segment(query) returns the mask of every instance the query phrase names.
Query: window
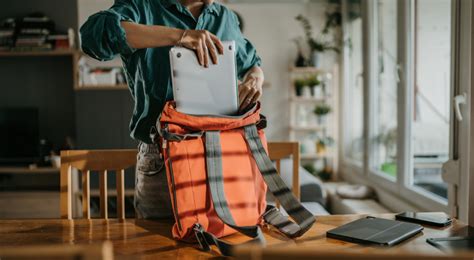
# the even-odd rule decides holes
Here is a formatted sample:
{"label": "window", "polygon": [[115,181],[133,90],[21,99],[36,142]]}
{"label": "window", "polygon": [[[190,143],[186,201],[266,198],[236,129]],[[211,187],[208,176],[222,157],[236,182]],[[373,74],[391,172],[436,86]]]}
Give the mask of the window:
{"label": "window", "polygon": [[449,158],[450,103],[451,61],[451,0],[416,0],[415,5],[415,74],[415,85],[411,92],[413,96],[411,135],[413,164],[411,184],[442,198],[447,199],[447,185],[441,178],[441,167]]}
{"label": "window", "polygon": [[361,1],[351,1],[348,4],[346,14],[348,21],[346,25],[347,32],[345,40],[346,45],[345,47],[347,55],[346,58],[348,62],[345,67],[347,71],[346,85],[347,97],[346,102],[349,113],[345,114],[345,120],[350,127],[346,128],[347,132],[345,146],[345,156],[354,162],[362,164],[364,151],[363,130],[364,113],[363,108],[364,99],[363,94],[363,42],[361,8]]}
{"label": "window", "polygon": [[374,45],[376,50],[374,71],[376,69],[375,80],[373,83],[373,119],[371,122],[371,146],[372,150],[370,159],[373,171],[395,181],[397,170],[397,95],[398,76],[397,33],[397,1],[389,0],[378,0],[375,4],[374,28],[376,37]]}
{"label": "window", "polygon": [[[455,189],[443,181],[441,176],[443,164],[450,159],[450,150],[456,137],[451,100],[454,93],[461,94],[454,86],[451,73],[452,33],[451,0],[375,0],[373,1],[345,1],[344,38],[350,40],[350,48],[344,56],[345,76],[343,89],[345,118],[342,126],[344,130],[345,150],[342,168],[348,172],[343,172],[347,179],[382,188],[387,198],[391,196],[417,206],[421,209],[447,211],[452,205]],[[351,176],[353,164],[347,164],[348,159],[361,161],[361,166],[356,168],[360,176]],[[353,10],[357,10],[361,17],[349,15]],[[364,146],[363,135],[369,140]],[[367,160],[363,160],[363,154],[367,155]]]}

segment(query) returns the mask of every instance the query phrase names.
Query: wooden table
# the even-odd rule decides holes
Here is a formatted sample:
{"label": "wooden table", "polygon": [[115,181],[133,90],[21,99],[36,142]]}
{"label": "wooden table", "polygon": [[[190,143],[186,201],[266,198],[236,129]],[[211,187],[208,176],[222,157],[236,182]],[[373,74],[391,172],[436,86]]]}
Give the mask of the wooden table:
{"label": "wooden table", "polygon": [[[112,241],[116,258],[160,259],[170,258],[174,259],[215,258],[220,258],[219,252],[215,251],[209,253],[198,250],[196,245],[177,242],[171,238],[171,221],[157,221],[130,219],[122,221],[112,219],[108,220],[95,219],[91,220],[54,220],[0,220],[0,247],[35,245],[70,244],[88,244],[106,240]],[[383,250],[394,253],[403,252],[411,252],[433,254],[444,254],[425,242],[426,238],[467,235],[468,230],[467,226],[456,221],[449,227],[437,229],[425,227],[423,233],[399,245],[390,248],[382,249],[364,246],[332,239],[326,238],[326,231],[333,228],[365,216],[366,215],[333,215],[317,217],[317,222],[304,236],[294,241],[285,238],[273,231],[265,230],[268,247],[281,248],[286,247],[291,248],[296,246],[301,249],[322,250],[334,250],[338,252],[358,252],[366,253],[375,250]],[[228,241],[238,243],[248,239],[240,235],[233,235],[228,237]],[[383,214],[376,217],[393,218],[394,214]]]}

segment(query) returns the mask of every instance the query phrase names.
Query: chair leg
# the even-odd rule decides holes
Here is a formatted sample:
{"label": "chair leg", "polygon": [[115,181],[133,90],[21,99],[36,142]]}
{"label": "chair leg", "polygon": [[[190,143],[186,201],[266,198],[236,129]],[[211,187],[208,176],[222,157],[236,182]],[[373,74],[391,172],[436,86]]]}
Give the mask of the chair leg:
{"label": "chair leg", "polygon": [[[62,163],[60,173],[60,214],[62,219],[72,219],[72,206],[71,177],[71,169],[70,165],[66,163]],[[61,161],[65,161],[63,153],[61,153]]]}

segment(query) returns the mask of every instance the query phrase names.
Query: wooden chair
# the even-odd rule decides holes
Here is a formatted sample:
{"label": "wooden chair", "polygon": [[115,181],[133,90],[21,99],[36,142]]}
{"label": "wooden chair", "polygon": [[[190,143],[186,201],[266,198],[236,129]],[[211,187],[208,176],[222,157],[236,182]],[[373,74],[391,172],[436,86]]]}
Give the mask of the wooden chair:
{"label": "wooden chair", "polygon": [[[60,208],[61,218],[68,219],[72,219],[72,168],[79,170],[82,174],[82,206],[83,218],[90,219],[90,177],[91,171],[98,171],[99,173],[100,218],[108,219],[107,206],[107,172],[113,169],[116,173],[117,207],[117,218],[121,219],[125,219],[125,203],[124,174],[124,170],[135,165],[136,161],[137,150],[133,149],[128,150],[75,150],[61,151],[60,195]],[[293,192],[298,199],[300,195],[299,180],[299,144],[296,142],[268,142],[269,157],[276,162],[276,168],[280,173],[280,165],[281,159],[292,156],[293,160]]]}
{"label": "wooden chair", "polygon": [[49,260],[53,259],[58,260],[75,260],[79,259],[84,260],[113,260],[113,246],[110,241],[106,241],[101,243],[78,245],[54,245],[7,247],[4,248],[0,247],[0,255],[1,259],[32,260]]}
{"label": "wooden chair", "polygon": [[107,206],[107,171],[114,170],[116,174],[117,210],[117,218],[121,219],[125,219],[125,199],[124,176],[125,169],[134,166],[136,163],[137,150],[133,149],[128,150],[75,150],[61,151],[60,195],[60,208],[61,218],[68,219],[72,219],[72,168],[79,170],[82,174],[82,206],[83,218],[90,219],[90,175],[91,171],[95,171],[99,172],[100,217],[108,219]]}
{"label": "wooden chair", "polygon": [[281,166],[281,159],[289,158],[291,156],[293,161],[292,168],[293,175],[292,176],[292,189],[294,194],[296,198],[300,199],[299,173],[299,165],[300,159],[299,146],[299,142],[268,142],[268,146],[269,156],[271,160],[275,162],[277,170],[280,174]]}

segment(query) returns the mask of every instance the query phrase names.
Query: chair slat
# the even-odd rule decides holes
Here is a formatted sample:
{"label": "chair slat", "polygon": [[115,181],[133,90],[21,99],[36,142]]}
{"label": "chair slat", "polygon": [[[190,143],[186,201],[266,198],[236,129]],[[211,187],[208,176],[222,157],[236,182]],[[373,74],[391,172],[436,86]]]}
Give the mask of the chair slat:
{"label": "chair slat", "polygon": [[117,200],[117,218],[120,219],[125,219],[125,197],[124,176],[125,170],[121,169],[116,171],[116,180]]}
{"label": "chair slat", "polygon": [[108,212],[107,207],[108,209],[107,200],[108,197],[107,192],[107,169],[103,171],[99,172],[99,181],[100,201],[100,217],[106,219],[108,219]]}
{"label": "chair slat", "polygon": [[86,170],[82,171],[82,189],[83,193],[82,198],[82,204],[83,218],[90,219],[90,171]]}

